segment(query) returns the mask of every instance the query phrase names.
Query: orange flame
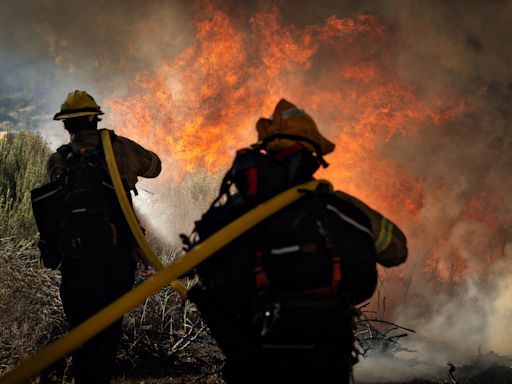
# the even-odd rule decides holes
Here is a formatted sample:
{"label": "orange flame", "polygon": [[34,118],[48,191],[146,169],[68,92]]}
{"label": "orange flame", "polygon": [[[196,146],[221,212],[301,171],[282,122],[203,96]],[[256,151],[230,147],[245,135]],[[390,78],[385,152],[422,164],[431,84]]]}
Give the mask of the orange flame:
{"label": "orange flame", "polygon": [[[212,16],[197,23],[196,42],[153,73],[138,75],[131,87],[135,95],[127,99],[108,100],[121,131],[145,143],[180,166],[180,172],[174,167],[173,173],[191,172],[198,167],[206,167],[211,172],[227,166],[234,150],[255,141],[254,122],[262,115],[270,115],[278,98],[285,97],[309,110],[326,134],[338,142],[338,153],[344,153],[343,160],[351,160],[353,164],[362,162],[361,156],[374,158],[371,152],[381,140],[388,140],[397,133],[410,136],[420,123],[437,123],[441,119],[438,107],[426,105],[396,79],[391,77],[384,67],[387,54],[384,49],[368,48],[368,40],[378,47],[390,39],[385,33],[388,27],[373,16],[361,14],[353,18],[341,19],[334,16],[327,19],[324,25],[313,25],[300,29],[288,24],[275,7],[250,17],[251,30],[242,29],[242,23],[220,10],[213,10]],[[334,58],[322,59],[328,51],[334,52]],[[353,178],[355,173],[348,170],[347,177]]]}
{"label": "orange flame", "polygon": [[[414,223],[420,216],[424,202],[422,181],[401,164],[385,155],[384,146],[391,140],[408,140],[420,130],[433,129],[455,119],[470,108],[467,101],[452,97],[447,89],[442,91],[444,98],[431,101],[421,99],[394,70],[393,46],[399,43],[399,33],[384,21],[373,15],[360,14],[350,18],[329,17],[323,24],[299,27],[286,21],[275,7],[253,14],[248,27],[241,16],[233,16],[212,5],[207,15],[197,21],[194,43],[160,67],[137,76],[130,85],[131,97],[108,100],[117,130],[156,151],[164,159],[164,173],[177,179],[183,178],[199,169],[215,172],[229,166],[235,151],[256,141],[255,123],[260,116],[269,116],[278,100],[283,97],[305,109],[314,117],[324,135],[336,143],[336,151],[326,158],[332,165],[317,175],[331,180],[335,186],[359,197],[399,223]],[[460,250],[448,247],[442,240],[425,266],[425,271],[437,274],[439,279],[458,279],[470,268]],[[467,218],[486,215],[476,200],[468,210]]]}

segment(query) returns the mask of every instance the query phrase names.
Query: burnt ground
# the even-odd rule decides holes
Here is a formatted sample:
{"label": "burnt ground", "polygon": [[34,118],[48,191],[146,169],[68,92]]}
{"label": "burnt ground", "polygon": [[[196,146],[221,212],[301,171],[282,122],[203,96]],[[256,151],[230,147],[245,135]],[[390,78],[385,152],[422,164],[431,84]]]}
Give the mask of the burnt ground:
{"label": "burnt ground", "polygon": [[[202,347],[194,351],[193,356],[181,356],[182,360],[170,359],[156,359],[143,369],[135,367],[128,367],[124,373],[113,380],[113,384],[134,384],[195,383],[214,384],[223,383],[220,373],[222,366],[222,357],[215,348],[211,349]],[[494,384],[512,384],[512,367],[493,365],[484,369],[480,367],[461,367],[453,373],[454,381],[452,381],[446,369],[446,375],[431,379],[417,378],[405,381],[379,382],[379,384]],[[375,384],[378,382],[365,382],[357,380],[357,375],[354,381],[358,384]]]}
{"label": "burnt ground", "polygon": [[128,335],[124,335],[121,346],[113,384],[138,384],[142,382],[146,384],[155,383],[222,383],[221,374],[224,358],[220,350],[212,339],[206,335],[207,329],[195,336],[181,337],[175,343],[172,349],[163,349],[158,345],[147,339],[134,346],[134,339]]}
{"label": "burnt ground", "polygon": [[[176,337],[169,337],[169,334],[160,334],[153,332],[138,333],[128,332],[123,335],[118,353],[114,377],[111,384],[170,384],[187,383],[222,384],[221,372],[224,361],[223,355],[213,339],[208,334],[208,330],[198,323],[186,332],[177,332]],[[357,374],[354,381],[359,384],[512,384],[512,358],[498,355],[491,352],[477,357],[465,365],[457,366],[450,378],[448,366],[439,367],[438,374],[432,377],[418,377],[402,381],[368,381],[358,380]],[[72,384],[70,364],[70,357],[54,365],[36,379],[31,381],[31,384]]]}
{"label": "burnt ground", "polygon": [[[168,383],[172,384],[183,383],[222,383],[221,374],[224,359],[220,350],[211,339],[207,338],[202,339],[198,337],[191,341],[184,338],[180,338],[182,346],[173,350],[165,347],[165,343],[156,345],[155,340],[141,335],[134,338],[132,334],[125,333],[122,338],[119,349],[112,384],[161,384]],[[72,362],[69,357],[60,361],[49,368],[38,377],[31,381],[31,384],[72,384],[71,376]]]}
{"label": "burnt ground", "polygon": [[[190,347],[187,351],[169,358],[161,357],[148,357],[147,362],[139,361],[141,365],[129,366],[125,363],[124,367],[118,367],[124,373],[113,380],[113,384],[132,384],[197,383],[212,384],[223,383],[220,372],[223,364],[223,358],[218,348],[212,345],[197,345]],[[468,365],[457,367],[450,378],[447,367],[445,375],[439,375],[434,378],[416,378],[404,381],[377,382],[381,384],[512,384],[512,365],[505,365],[500,357],[491,353],[479,358],[487,362],[474,362]],[[356,376],[355,380],[356,384],[376,384],[376,381],[368,382],[359,381]]]}
{"label": "burnt ground", "polygon": [[[136,340],[125,334],[123,338],[117,360],[117,365],[112,384],[170,384],[187,383],[222,384],[221,371],[223,364],[223,355],[212,339],[206,335],[190,340],[183,339],[183,348],[177,348],[173,351],[164,351],[161,345],[153,344],[151,340],[140,339]],[[362,381],[355,378],[356,384],[508,384],[512,384],[512,359],[491,353],[475,357],[473,361],[465,365],[457,367],[450,378],[448,367],[441,367],[445,373],[428,378],[419,377],[402,381]],[[37,383],[71,383],[68,366],[62,361],[38,380]]]}

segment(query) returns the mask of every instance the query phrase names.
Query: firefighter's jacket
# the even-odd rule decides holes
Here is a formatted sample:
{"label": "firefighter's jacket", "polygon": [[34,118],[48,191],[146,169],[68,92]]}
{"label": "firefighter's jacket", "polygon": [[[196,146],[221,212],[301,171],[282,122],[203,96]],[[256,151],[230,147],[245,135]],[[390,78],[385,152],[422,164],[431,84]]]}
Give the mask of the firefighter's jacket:
{"label": "firefighter's jacket", "polygon": [[336,191],[335,194],[345,200],[350,202],[355,206],[362,210],[369,218],[371,223],[375,246],[377,253],[377,262],[386,267],[396,266],[406,261],[408,253],[405,235],[397,226],[381,214],[374,210],[358,199],[342,191]]}
{"label": "firefighter's jacket", "polygon": [[[153,178],[159,175],[161,171],[161,162],[158,156],[154,153],[148,150],[131,140],[118,135],[112,143],[113,148],[120,175],[123,180],[127,185],[129,189],[134,189],[139,176],[147,178]],[[84,130],[72,135],[71,136],[70,144],[73,149],[78,151],[82,148],[88,151],[96,148],[101,139],[98,131],[94,130]],[[65,170],[66,166],[66,161],[57,151],[50,156],[47,166],[47,170],[51,180],[55,180],[59,174]]]}

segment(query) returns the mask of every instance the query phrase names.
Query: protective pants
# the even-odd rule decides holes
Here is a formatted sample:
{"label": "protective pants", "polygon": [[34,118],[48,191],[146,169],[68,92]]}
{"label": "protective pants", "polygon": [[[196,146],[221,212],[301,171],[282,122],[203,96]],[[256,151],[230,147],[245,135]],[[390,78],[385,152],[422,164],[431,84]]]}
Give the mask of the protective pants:
{"label": "protective pants", "polygon": [[299,306],[295,309],[288,308],[287,313],[283,313],[279,324],[257,343],[251,343],[249,338],[246,346],[242,346],[238,349],[240,353],[228,353],[223,372],[223,378],[228,384],[271,383],[330,383],[349,384],[353,362],[353,328],[350,308],[345,309],[341,308],[335,310],[329,307],[303,308]]}
{"label": "protective pants", "polygon": [[[131,247],[124,247],[113,253],[93,257],[65,258],[62,267],[61,298],[69,327],[74,328],[133,287],[136,262],[131,257]],[[72,353],[73,362],[72,367],[76,384],[105,384],[110,383],[118,345],[122,329],[122,319],[119,320],[84,344]]]}
{"label": "protective pants", "polygon": [[340,353],[340,351],[332,351],[332,353],[321,353],[305,350],[285,351],[276,349],[272,351],[265,351],[261,356],[255,356],[245,364],[234,363],[228,359],[224,368],[223,377],[226,383],[232,384],[291,383],[298,384],[325,383],[348,384],[350,380],[351,364],[349,355]]}

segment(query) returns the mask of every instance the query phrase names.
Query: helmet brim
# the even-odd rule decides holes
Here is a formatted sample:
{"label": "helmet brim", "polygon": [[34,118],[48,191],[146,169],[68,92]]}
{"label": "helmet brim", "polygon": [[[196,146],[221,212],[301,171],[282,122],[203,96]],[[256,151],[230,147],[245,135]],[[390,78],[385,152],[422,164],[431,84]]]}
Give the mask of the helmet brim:
{"label": "helmet brim", "polygon": [[56,121],[72,118],[94,115],[103,115],[104,113],[100,111],[83,111],[79,112],[60,112],[56,114],[53,118],[53,120],[58,120]]}
{"label": "helmet brim", "polygon": [[[284,124],[280,125],[273,120],[265,118],[260,118],[256,125],[258,133],[258,139],[262,140],[272,135],[280,133],[302,136],[308,138],[316,143],[320,146],[322,155],[326,155],[334,151],[336,145],[320,133],[315,123],[309,116],[304,113],[302,114],[308,117],[308,120],[304,121],[297,119],[293,122],[287,122]],[[294,144],[296,142],[285,139],[278,139],[268,146],[281,149]],[[305,147],[311,150],[314,148],[306,144]]]}

